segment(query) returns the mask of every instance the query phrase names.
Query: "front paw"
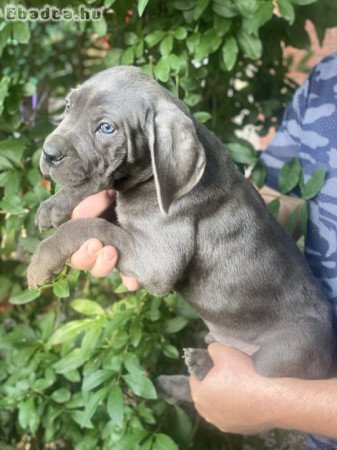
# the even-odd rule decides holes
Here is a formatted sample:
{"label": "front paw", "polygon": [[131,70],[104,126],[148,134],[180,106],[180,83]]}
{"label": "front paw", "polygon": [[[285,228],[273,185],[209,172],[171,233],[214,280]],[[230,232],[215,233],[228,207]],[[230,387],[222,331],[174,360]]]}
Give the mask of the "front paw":
{"label": "front paw", "polygon": [[63,205],[58,205],[53,197],[43,202],[39,207],[36,216],[35,220],[35,224],[42,230],[48,229],[52,227],[57,228],[63,223],[69,220],[71,215],[71,211],[69,212],[67,208]]}
{"label": "front paw", "polygon": [[53,243],[53,239],[49,238],[41,243],[33,255],[27,271],[28,285],[31,288],[44,285],[56,274],[62,270],[66,261],[66,258],[62,256]]}

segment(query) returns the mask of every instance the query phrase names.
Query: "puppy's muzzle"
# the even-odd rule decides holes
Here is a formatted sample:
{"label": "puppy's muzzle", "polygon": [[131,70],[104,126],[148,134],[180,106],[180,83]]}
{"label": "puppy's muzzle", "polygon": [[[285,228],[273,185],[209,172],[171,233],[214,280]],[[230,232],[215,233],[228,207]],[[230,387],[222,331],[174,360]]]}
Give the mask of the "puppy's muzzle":
{"label": "puppy's muzzle", "polygon": [[43,150],[43,156],[46,163],[50,166],[57,166],[63,159],[65,155],[63,153],[59,148],[55,147],[45,147]]}

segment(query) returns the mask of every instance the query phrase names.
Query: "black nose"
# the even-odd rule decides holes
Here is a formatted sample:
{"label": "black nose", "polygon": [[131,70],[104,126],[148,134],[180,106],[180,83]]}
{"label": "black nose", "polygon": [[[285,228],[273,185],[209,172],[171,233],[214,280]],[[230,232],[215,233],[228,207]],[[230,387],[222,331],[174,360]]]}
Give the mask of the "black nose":
{"label": "black nose", "polygon": [[43,154],[44,158],[49,165],[54,166],[58,165],[62,160],[64,158],[64,154],[63,153],[59,148],[55,147],[45,146],[43,150]]}

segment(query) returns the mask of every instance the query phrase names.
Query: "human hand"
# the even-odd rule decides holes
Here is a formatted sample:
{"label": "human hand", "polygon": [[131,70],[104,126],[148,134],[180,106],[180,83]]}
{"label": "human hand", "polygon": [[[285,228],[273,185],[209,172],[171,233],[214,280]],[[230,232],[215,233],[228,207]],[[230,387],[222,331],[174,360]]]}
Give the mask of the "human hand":
{"label": "human hand", "polygon": [[209,353],[215,365],[201,382],[194,377],[190,377],[190,383],[193,401],[198,412],[208,421],[224,432],[247,434],[260,432],[272,428],[273,405],[269,397],[270,387],[272,383],[271,379],[263,377],[256,372],[253,366],[251,358],[235,349],[218,343],[214,343],[208,346]]}
{"label": "human hand", "polygon": [[[86,241],[77,252],[72,255],[70,262],[75,269],[88,270],[96,277],[104,277],[110,274],[117,262],[118,256],[117,250],[112,246],[103,246],[102,242],[95,238],[93,238]],[[113,203],[115,194],[114,191],[102,191],[85,199],[73,210],[72,219],[92,217],[96,217],[100,215]],[[131,291],[139,289],[139,284],[137,280],[131,277],[121,274],[122,281],[127,288]]]}

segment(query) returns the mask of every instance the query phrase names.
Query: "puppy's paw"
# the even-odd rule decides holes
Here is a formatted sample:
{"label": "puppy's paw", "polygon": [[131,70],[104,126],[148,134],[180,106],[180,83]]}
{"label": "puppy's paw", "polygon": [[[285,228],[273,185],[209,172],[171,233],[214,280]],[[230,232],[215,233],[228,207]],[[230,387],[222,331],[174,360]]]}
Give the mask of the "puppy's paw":
{"label": "puppy's paw", "polygon": [[195,376],[198,380],[203,380],[207,374],[213,367],[213,362],[208,353],[206,349],[200,349],[186,348],[184,350],[184,354],[183,358],[185,359],[185,363],[187,367],[190,374]]}
{"label": "puppy's paw", "polygon": [[33,288],[39,286],[41,286],[49,281],[53,276],[61,271],[66,261],[60,254],[51,244],[50,238],[41,243],[35,252],[33,256],[30,264],[27,271],[28,287]]}
{"label": "puppy's paw", "polygon": [[55,202],[53,196],[40,205],[37,212],[35,220],[35,224],[42,230],[48,229],[52,227],[57,228],[63,223],[69,220],[71,215],[67,208],[65,208]]}
{"label": "puppy's paw", "polygon": [[191,393],[189,383],[189,377],[184,375],[161,375],[155,379],[154,383],[157,391],[160,396],[165,399],[167,403],[172,404],[178,404],[182,402],[192,402]]}

